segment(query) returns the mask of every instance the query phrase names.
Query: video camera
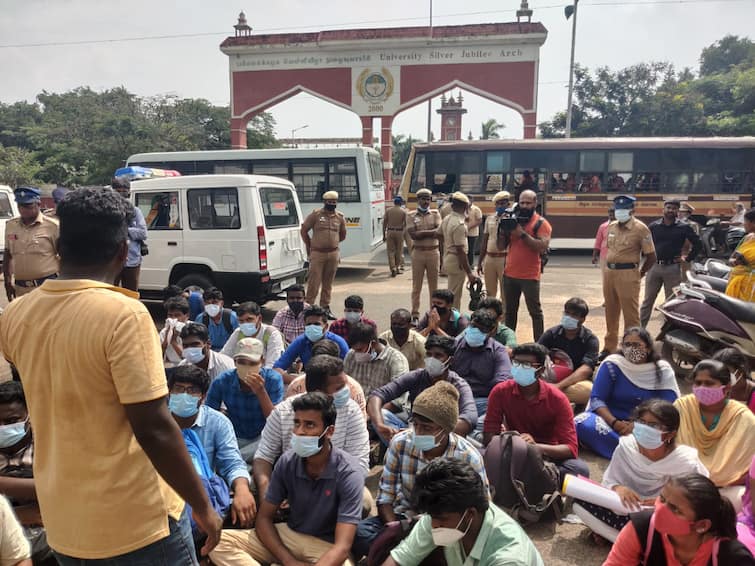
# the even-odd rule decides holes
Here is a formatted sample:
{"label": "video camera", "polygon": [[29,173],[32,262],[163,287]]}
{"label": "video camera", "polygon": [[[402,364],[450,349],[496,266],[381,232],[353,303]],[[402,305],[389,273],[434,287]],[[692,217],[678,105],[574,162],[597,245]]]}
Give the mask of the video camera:
{"label": "video camera", "polygon": [[499,233],[502,232],[509,234],[515,230],[518,225],[524,226],[529,222],[534,211],[530,210],[520,210],[517,203],[504,211],[499,221],[498,228]]}

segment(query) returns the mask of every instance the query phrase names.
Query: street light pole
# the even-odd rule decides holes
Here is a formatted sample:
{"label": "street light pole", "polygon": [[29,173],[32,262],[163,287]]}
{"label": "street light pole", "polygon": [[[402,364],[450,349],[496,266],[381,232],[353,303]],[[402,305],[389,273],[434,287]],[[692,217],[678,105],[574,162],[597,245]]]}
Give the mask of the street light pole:
{"label": "street light pole", "polygon": [[[427,142],[430,143],[432,134],[431,128],[432,106],[432,97],[428,100],[427,115]],[[433,0],[430,0],[429,24],[430,36],[429,40],[432,40],[433,18]]]}
{"label": "street light pole", "polygon": [[574,0],[573,6],[566,6],[565,13],[567,19],[573,14],[571,46],[570,69],[568,92],[568,98],[566,118],[565,138],[571,138],[572,114],[573,86],[575,49],[576,36],[577,14],[578,0]]}
{"label": "street light pole", "polygon": [[300,130],[304,129],[308,127],[308,125],[302,125],[302,126],[295,128],[292,129],[291,134],[291,143],[292,147],[296,147],[295,140],[295,133]]}

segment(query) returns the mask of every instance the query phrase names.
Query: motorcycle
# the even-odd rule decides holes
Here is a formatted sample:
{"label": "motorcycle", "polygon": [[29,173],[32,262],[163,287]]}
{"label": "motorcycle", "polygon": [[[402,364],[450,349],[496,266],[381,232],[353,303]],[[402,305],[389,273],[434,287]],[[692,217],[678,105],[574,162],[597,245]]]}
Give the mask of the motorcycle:
{"label": "motorcycle", "polygon": [[755,304],[730,297],[723,293],[726,281],[710,275],[688,273],[688,282],[682,284],[667,301],[655,308],[665,316],[665,323],[656,339],[662,342],[662,357],[671,364],[678,377],[687,378],[697,361],[710,358],[721,348],[734,347],[755,363]]}
{"label": "motorcycle", "polygon": [[703,264],[693,262],[691,267],[692,279],[688,279],[689,285],[712,289],[717,291],[724,292],[728,283],[728,278],[732,268],[729,264],[719,259],[714,258],[710,258]]}
{"label": "motorcycle", "polygon": [[734,251],[745,234],[744,228],[737,226],[729,226],[729,222],[724,222],[718,217],[710,217],[701,228],[700,232],[700,236],[703,246],[703,253],[706,258],[721,258],[728,259]]}

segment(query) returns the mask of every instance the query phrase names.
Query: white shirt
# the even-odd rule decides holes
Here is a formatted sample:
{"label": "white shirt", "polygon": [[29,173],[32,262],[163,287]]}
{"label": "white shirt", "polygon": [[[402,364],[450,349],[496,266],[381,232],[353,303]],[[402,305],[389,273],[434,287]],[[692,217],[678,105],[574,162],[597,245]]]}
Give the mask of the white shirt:
{"label": "white shirt", "polygon": [[[264,367],[271,369],[276,361],[279,359],[284,349],[284,341],[281,333],[277,328],[263,323],[256,336],[250,336],[259,340],[263,343]],[[236,328],[232,333],[220,352],[225,355],[232,358],[235,353],[235,349],[239,340],[247,337],[242,333],[240,328]]]}
{"label": "white shirt", "polygon": [[[221,353],[210,350],[207,372],[210,377],[211,381],[213,381],[221,374],[229,370],[235,369],[235,363],[233,359]],[[183,360],[179,363],[179,366],[188,365],[189,361]]]}

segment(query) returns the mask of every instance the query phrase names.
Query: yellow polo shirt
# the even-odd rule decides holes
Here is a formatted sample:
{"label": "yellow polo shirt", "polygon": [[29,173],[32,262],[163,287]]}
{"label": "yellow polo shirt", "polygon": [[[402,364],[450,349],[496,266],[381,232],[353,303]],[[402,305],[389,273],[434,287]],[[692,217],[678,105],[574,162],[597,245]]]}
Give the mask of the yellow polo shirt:
{"label": "yellow polo shirt", "polygon": [[0,347],[7,359],[17,366],[22,379],[35,438],[34,474],[38,499],[50,546],[60,553],[83,559],[97,559],[116,556],[147,546],[169,535],[168,517],[179,518],[185,504],[161,478],[135,438],[123,405],[150,401],[168,395],[159,339],[148,311],[137,299],[138,294],[93,280],[47,280],[39,289],[12,302],[0,317]]}

